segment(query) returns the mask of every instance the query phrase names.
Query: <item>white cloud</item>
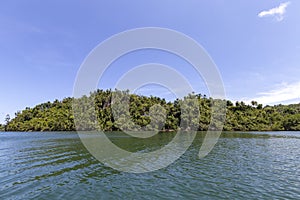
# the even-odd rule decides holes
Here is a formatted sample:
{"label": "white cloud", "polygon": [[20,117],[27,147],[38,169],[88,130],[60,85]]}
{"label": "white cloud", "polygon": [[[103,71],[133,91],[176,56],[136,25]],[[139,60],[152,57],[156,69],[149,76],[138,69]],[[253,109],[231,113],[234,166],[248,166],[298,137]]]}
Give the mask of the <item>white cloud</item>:
{"label": "white cloud", "polygon": [[251,102],[249,101],[254,100],[265,105],[271,105],[280,104],[300,103],[300,81],[298,82],[293,83],[287,84],[289,83],[283,83],[279,85],[276,89],[271,90],[267,92],[259,93],[257,98],[249,99],[245,102]]}
{"label": "white cloud", "polygon": [[287,6],[291,3],[289,2],[284,2],[286,3],[281,3],[278,7],[272,8],[268,10],[263,11],[258,14],[258,17],[266,17],[270,16],[275,17],[277,21],[282,21],[284,17],[284,15],[286,11]]}

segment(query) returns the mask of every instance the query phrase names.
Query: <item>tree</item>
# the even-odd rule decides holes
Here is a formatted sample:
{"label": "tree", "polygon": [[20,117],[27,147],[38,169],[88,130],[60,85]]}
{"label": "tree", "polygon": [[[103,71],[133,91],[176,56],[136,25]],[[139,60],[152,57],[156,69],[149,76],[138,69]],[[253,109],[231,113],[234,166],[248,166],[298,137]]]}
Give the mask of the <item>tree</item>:
{"label": "tree", "polygon": [[258,104],[257,107],[257,109],[262,109],[263,107],[263,105],[262,104]]}
{"label": "tree", "polygon": [[5,131],[7,131],[7,127],[10,121],[10,116],[8,113],[5,118]]}
{"label": "tree", "polygon": [[[214,109],[212,105],[227,104],[224,130],[231,131],[291,130],[300,130],[300,104],[268,106],[264,107],[256,102],[251,102],[250,106],[242,102],[235,102],[235,104],[228,100],[219,100],[200,95],[191,94],[181,99],[177,99],[172,102],[168,102],[164,99],[152,96],[148,97],[139,95],[131,94],[127,91],[98,90],[80,98],[66,98],[62,100],[57,100],[40,104],[32,108],[28,107],[22,111],[18,111],[13,119],[6,115],[5,122],[2,126],[2,130],[11,131],[72,131],[76,130],[74,121],[76,118],[76,128],[85,131],[94,130],[99,128],[104,131],[135,130],[165,130],[176,130],[179,126],[185,130],[190,130],[198,127],[198,130],[203,131],[207,130],[209,126],[218,128],[224,116],[217,113],[224,113]],[[211,116],[215,116],[217,119],[211,122]],[[73,106],[77,108],[73,111]]]}
{"label": "tree", "polygon": [[257,101],[251,101],[251,105],[254,107],[256,107],[258,105]]}
{"label": "tree", "polygon": [[9,123],[10,119],[10,115],[8,113],[5,118],[5,121],[6,125]]}

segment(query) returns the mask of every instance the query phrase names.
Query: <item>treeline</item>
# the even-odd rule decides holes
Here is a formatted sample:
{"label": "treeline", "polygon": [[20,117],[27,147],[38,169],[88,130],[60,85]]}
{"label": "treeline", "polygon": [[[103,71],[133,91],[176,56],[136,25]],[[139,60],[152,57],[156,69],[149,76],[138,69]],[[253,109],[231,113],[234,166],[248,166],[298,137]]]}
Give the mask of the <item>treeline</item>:
{"label": "treeline", "polygon": [[[171,103],[162,98],[152,96],[148,97],[131,94],[127,91],[97,90],[88,96],[84,96],[78,99],[70,98],[66,98],[61,101],[57,100],[50,102],[43,103],[32,108],[27,108],[16,113],[14,118],[7,120],[6,125],[0,125],[0,130],[13,131],[75,131],[74,114],[72,108],[73,102],[80,108],[77,112],[76,117],[76,126],[81,130],[92,130],[95,126],[95,120],[100,129],[106,131],[110,131],[130,129],[140,126],[147,130],[159,129],[167,131],[176,130],[181,126],[185,126],[185,119],[187,124],[190,117],[190,113],[182,113],[181,107],[183,100],[177,99]],[[197,102],[193,101],[189,102],[193,107],[198,106],[200,112],[200,116],[197,121],[193,121],[185,127],[190,126],[197,126],[199,131],[207,130],[211,120],[212,105],[216,103],[224,103],[226,106],[226,119],[223,130],[228,131],[291,131],[300,130],[300,104],[268,106],[263,106],[254,101],[249,106],[242,102],[233,102],[226,100],[219,100],[208,98],[204,95],[198,94],[193,94]],[[118,104],[112,101],[112,95],[118,99],[118,94],[125,94],[129,103],[127,112],[123,105],[118,109]],[[114,105],[116,109],[111,109]],[[116,114],[119,118],[115,119]]]}

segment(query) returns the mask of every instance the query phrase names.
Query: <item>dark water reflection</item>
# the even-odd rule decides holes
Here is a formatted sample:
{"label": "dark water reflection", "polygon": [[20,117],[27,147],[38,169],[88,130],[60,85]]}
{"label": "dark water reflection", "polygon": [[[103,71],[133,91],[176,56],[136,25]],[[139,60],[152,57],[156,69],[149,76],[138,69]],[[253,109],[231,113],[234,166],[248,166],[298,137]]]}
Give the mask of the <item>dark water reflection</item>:
{"label": "dark water reflection", "polygon": [[[0,199],[105,199],[109,198],[118,199],[172,199],[176,198],[197,199],[201,198],[208,199],[300,199],[300,132],[267,132],[245,133],[231,132],[223,133],[217,144],[210,154],[200,161],[197,156],[205,133],[198,133],[194,142],[187,152],[179,159],[168,167],[154,172],[142,174],[134,174],[119,172],[103,165],[91,156],[81,143],[76,133],[0,133]],[[172,140],[174,133],[168,133],[160,134],[148,139],[135,139],[119,133],[109,133],[109,137],[114,143],[123,148],[132,151],[152,151],[158,149]]]}

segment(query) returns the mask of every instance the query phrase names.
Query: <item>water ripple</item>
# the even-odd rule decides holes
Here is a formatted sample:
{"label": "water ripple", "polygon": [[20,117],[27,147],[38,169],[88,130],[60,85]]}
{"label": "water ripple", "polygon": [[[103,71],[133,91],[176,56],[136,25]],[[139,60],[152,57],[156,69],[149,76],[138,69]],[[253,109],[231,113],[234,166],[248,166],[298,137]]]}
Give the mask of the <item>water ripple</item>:
{"label": "water ripple", "polygon": [[[119,172],[103,165],[90,155],[83,146],[75,133],[0,133],[1,144],[0,151],[0,199],[7,199],[139,199],[172,199],[176,198],[187,199],[300,199],[300,132],[286,133],[277,132],[269,133],[224,133],[211,153],[200,161],[197,156],[205,134],[199,132],[193,144],[183,156],[168,167],[154,172],[143,174],[132,174]],[[122,134],[119,139],[117,134],[113,134],[112,139],[117,141],[121,146],[144,152],[159,148],[164,143],[170,141],[170,135],[162,136],[145,141],[132,140]]]}

